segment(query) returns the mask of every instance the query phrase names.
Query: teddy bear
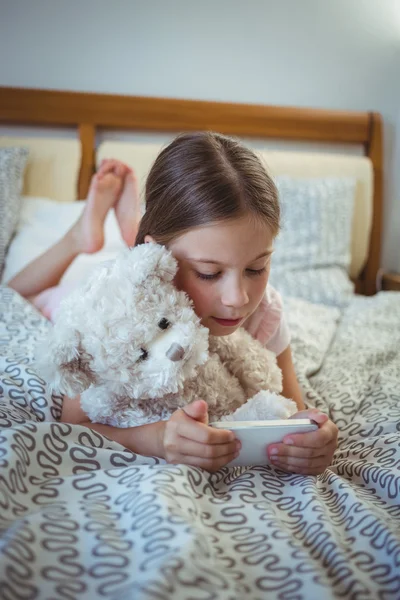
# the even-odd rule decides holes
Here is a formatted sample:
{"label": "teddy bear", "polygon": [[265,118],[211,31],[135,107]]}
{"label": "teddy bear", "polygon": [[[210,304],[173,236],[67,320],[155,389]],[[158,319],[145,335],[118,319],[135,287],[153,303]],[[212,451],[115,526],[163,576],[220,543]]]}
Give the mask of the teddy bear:
{"label": "teddy bear", "polygon": [[230,420],[242,421],[289,417],[297,410],[294,402],[279,395],[282,390],[282,375],[274,355],[241,328],[231,335],[219,337],[210,335],[208,329],[201,325],[188,295],[173,286],[178,264],[168,249],[154,242],[122,250],[115,259],[102,264],[84,282],[62,301],[48,336],[41,345],[37,368],[52,389],[71,397],[79,394],[82,408],[91,421],[121,427],[135,426],[169,418],[174,411],[199,398],[208,402],[209,421]]}

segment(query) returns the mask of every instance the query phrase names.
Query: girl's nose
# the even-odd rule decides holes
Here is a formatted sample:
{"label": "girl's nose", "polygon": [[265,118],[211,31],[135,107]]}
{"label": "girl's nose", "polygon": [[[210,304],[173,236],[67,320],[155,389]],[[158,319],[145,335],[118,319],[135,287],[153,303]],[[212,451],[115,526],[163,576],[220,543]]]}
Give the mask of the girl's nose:
{"label": "girl's nose", "polygon": [[245,285],[239,282],[226,287],[223,292],[221,297],[221,301],[224,306],[228,306],[236,308],[240,308],[246,305],[249,300]]}

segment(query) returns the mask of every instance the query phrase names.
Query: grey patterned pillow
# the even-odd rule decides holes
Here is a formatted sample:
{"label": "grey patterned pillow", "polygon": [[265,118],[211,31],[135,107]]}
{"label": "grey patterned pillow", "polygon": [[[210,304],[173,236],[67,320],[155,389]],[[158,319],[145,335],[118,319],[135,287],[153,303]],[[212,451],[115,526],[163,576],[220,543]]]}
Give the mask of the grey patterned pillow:
{"label": "grey patterned pillow", "polygon": [[353,292],[353,286],[348,275],[351,256],[351,239],[356,183],[356,179],[331,177],[310,179],[298,179],[287,176],[280,176],[275,179],[279,192],[282,214],[282,229],[276,240],[271,277],[271,283],[285,295],[299,297],[309,301],[339,306],[346,305]]}
{"label": "grey patterned pillow", "polygon": [[6,147],[0,149],[0,279],[3,272],[5,259],[8,247],[15,230],[17,224],[21,206],[21,194],[23,182],[23,176],[28,154],[28,149],[21,147]]}
{"label": "grey patterned pillow", "polygon": [[276,241],[274,260],[276,266],[294,269],[333,265],[348,269],[350,264],[350,247],[356,180],[351,178],[332,178],[299,179],[284,176],[275,178],[279,193],[282,215],[282,229]]}
{"label": "grey patterned pillow", "polygon": [[354,294],[354,286],[348,276],[347,272],[341,267],[336,266],[318,267],[311,269],[288,270],[273,267],[271,271],[270,282],[284,297],[290,297],[305,300],[312,303],[319,304],[341,308],[345,307],[350,301]]}

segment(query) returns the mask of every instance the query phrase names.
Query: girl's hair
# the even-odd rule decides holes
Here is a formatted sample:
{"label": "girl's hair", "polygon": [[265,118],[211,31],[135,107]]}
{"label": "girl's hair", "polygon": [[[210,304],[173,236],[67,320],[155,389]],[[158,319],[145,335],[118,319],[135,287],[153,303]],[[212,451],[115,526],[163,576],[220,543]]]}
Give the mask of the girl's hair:
{"label": "girl's hair", "polygon": [[151,235],[157,243],[166,245],[192,228],[237,218],[246,215],[250,215],[264,221],[270,228],[274,236],[279,232],[280,212],[277,189],[257,156],[251,150],[232,138],[212,132],[198,132],[179,135],[158,155],[148,175],[145,192],[146,210],[140,224],[136,240],[136,245],[144,243],[145,235]]}

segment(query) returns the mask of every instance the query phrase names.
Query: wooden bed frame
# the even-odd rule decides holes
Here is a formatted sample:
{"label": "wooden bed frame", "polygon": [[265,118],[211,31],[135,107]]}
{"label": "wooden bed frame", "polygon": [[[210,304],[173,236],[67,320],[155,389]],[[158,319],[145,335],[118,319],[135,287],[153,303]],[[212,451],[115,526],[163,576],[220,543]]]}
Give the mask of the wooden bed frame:
{"label": "wooden bed frame", "polygon": [[77,195],[81,198],[86,197],[90,180],[95,168],[96,132],[107,130],[139,130],[153,132],[175,132],[206,129],[239,136],[362,145],[365,153],[372,161],[374,173],[374,192],[373,221],[367,262],[363,271],[356,283],[356,292],[371,296],[376,290],[376,279],[380,263],[381,235],[383,203],[383,166],[382,123],[381,114],[374,112],[354,112],[313,109],[156,98],[2,87],[0,86],[0,124],[70,127],[78,128],[82,154]]}

